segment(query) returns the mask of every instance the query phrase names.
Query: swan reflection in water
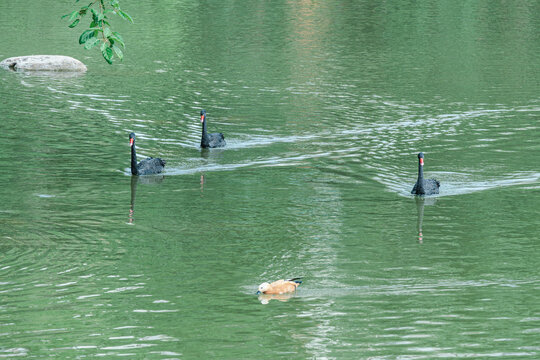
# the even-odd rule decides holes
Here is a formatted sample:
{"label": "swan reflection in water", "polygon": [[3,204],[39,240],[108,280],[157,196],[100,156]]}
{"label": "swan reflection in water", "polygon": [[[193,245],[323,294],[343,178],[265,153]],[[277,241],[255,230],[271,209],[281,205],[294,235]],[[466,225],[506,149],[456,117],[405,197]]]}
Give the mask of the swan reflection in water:
{"label": "swan reflection in water", "polygon": [[164,175],[151,175],[147,176],[131,176],[131,197],[129,215],[128,224],[134,224],[134,210],[136,195],[137,187],[138,183],[145,184],[158,184],[162,183],[164,179]]}
{"label": "swan reflection in water", "polygon": [[284,302],[288,301],[291,298],[295,296],[295,292],[291,293],[277,294],[262,294],[262,293],[258,295],[258,299],[261,303],[262,304],[267,304],[272,300],[276,300]]}
{"label": "swan reflection in water", "polygon": [[437,198],[435,198],[415,197],[417,209],[417,217],[418,237],[419,243],[423,243],[423,233],[422,229],[424,213],[424,206],[428,206],[435,205],[437,201]]}
{"label": "swan reflection in water", "polygon": [[[209,164],[216,163],[216,159],[221,159],[223,155],[223,149],[213,149],[211,150],[207,148],[201,148],[201,150],[200,154],[204,164],[203,167],[209,166],[207,165]],[[203,170],[201,173],[200,180],[200,184],[201,196],[203,195],[204,189],[204,185],[206,181],[205,178],[205,174]]]}
{"label": "swan reflection in water", "polygon": [[201,196],[203,195],[204,189],[205,177],[204,173],[201,173],[200,180],[200,188]]}
{"label": "swan reflection in water", "polygon": [[223,158],[223,154],[225,153],[226,149],[222,148],[217,148],[211,149],[205,148],[201,148],[200,151],[201,158],[207,160],[206,164],[208,164],[208,160],[213,161],[218,160]]}

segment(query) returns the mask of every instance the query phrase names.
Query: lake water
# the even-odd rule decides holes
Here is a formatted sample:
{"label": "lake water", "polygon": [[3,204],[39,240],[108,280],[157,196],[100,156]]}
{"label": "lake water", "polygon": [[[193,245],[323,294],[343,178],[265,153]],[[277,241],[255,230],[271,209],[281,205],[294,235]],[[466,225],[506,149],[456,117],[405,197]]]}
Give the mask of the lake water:
{"label": "lake water", "polygon": [[[242,1],[197,1],[121,2],[136,24],[114,23],[127,43],[124,62],[108,66],[96,51],[85,51],[76,43],[82,28],[72,30],[58,17],[73,10],[73,3],[22,1],[0,2],[0,58],[40,53],[72,55],[89,65],[87,74],[76,76],[0,72],[0,358],[19,358],[272,359],[329,359],[540,358],[540,210],[540,9],[535,1],[504,2]],[[136,131],[139,156],[158,156],[168,161],[164,176],[130,177],[128,133]],[[255,293],[260,282],[302,276],[304,282],[293,296],[276,299],[258,298]],[[439,196],[416,199],[409,194],[416,179],[418,151],[425,152],[425,173],[441,181]],[[200,151],[200,109],[207,109],[210,130],[225,133],[227,148]]]}

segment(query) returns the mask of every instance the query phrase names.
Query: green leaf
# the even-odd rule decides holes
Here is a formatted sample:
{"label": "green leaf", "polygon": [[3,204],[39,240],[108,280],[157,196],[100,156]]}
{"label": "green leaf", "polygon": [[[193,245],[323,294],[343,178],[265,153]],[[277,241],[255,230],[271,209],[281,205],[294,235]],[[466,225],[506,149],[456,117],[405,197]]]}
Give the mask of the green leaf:
{"label": "green leaf", "polygon": [[109,27],[105,27],[103,33],[104,37],[110,37],[112,34],[112,32],[110,28]]}
{"label": "green leaf", "polygon": [[108,38],[111,44],[115,44],[114,45],[117,46],[116,44],[117,44],[124,48],[126,46],[121,42],[116,38],[117,37],[112,36]]}
{"label": "green leaf", "polygon": [[78,12],[79,11],[74,11],[70,13],[62,16],[61,18],[63,19],[69,16],[69,21],[73,21],[73,19],[77,16]]}
{"label": "green leaf", "polygon": [[[98,18],[97,13],[94,8],[89,9],[91,10],[92,16],[92,24],[96,24],[97,27],[98,22]],[[92,25],[91,27],[93,27]]]}
{"label": "green leaf", "polygon": [[119,33],[117,32],[113,32],[113,35],[110,37],[113,39],[120,44],[121,44],[122,47],[125,47],[125,44],[123,39]]}
{"label": "green leaf", "polygon": [[98,33],[94,30],[90,30],[92,29],[88,30],[85,30],[80,36],[79,40],[79,44],[83,44],[85,43],[91,38],[95,37],[97,34]]}
{"label": "green leaf", "polygon": [[104,19],[104,14],[100,12],[98,12],[94,9],[92,7],[91,10],[93,18],[93,22],[98,23],[102,20]]}
{"label": "green leaf", "polygon": [[72,28],[73,28],[79,23],[80,19],[77,19],[67,27]]}
{"label": "green leaf", "polygon": [[105,60],[110,64],[112,64],[112,60],[114,53],[113,55],[113,51],[110,47],[106,47],[103,51],[102,49],[102,54]]}
{"label": "green leaf", "polygon": [[119,5],[119,1],[117,0],[111,0],[109,1],[111,6],[116,7],[120,6]]}
{"label": "green leaf", "polygon": [[98,38],[94,37],[92,37],[85,43],[84,48],[88,50],[92,48],[100,42],[100,40]]}
{"label": "green leaf", "polygon": [[103,53],[104,52],[107,46],[107,43],[105,42],[103,42],[100,49]]}
{"label": "green leaf", "polygon": [[123,53],[121,49],[115,45],[113,45],[112,48],[120,60],[124,59],[123,58]]}
{"label": "green leaf", "polygon": [[118,14],[123,18],[127,20],[131,23],[133,23],[133,19],[132,18],[129,14],[121,10],[118,10]]}

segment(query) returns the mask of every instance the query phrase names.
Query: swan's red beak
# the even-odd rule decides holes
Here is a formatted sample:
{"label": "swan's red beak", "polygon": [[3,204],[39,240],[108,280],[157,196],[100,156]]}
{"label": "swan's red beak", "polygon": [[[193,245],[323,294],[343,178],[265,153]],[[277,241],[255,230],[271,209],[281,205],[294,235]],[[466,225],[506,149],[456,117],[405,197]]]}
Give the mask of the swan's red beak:
{"label": "swan's red beak", "polygon": [[423,158],[419,158],[420,164],[422,167],[424,164],[424,159]]}
{"label": "swan's red beak", "polygon": [[203,115],[205,114],[201,115],[201,123],[205,121],[204,120],[205,115]]}
{"label": "swan's red beak", "polygon": [[134,140],[134,138],[130,138],[130,146],[133,146]]}

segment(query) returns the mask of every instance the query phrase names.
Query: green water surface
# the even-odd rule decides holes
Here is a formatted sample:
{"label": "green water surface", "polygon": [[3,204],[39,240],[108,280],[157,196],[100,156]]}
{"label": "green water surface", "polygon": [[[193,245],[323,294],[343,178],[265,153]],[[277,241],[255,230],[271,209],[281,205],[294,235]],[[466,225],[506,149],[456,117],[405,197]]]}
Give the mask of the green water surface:
{"label": "green water surface", "polygon": [[[275,359],[410,359],[469,358],[538,359],[540,355],[540,249],[540,7],[537,1],[198,1],[120,2],[135,19],[134,25],[113,22],[127,43],[124,61],[109,67],[96,51],[86,51],[76,43],[82,28],[69,29],[60,16],[75,9],[72,1],[0,1],[0,58],[33,54],[72,55],[87,64],[88,72],[80,76],[0,72],[0,358]],[[168,161],[163,176],[130,177],[128,133],[136,132],[139,157],[158,156]],[[416,177],[418,151],[425,152],[425,173],[441,181],[439,196],[418,199],[409,195]],[[261,282],[303,276],[299,290],[290,297],[260,298],[254,293]],[[227,148],[200,151],[200,108],[207,109],[210,130],[225,133]]]}

